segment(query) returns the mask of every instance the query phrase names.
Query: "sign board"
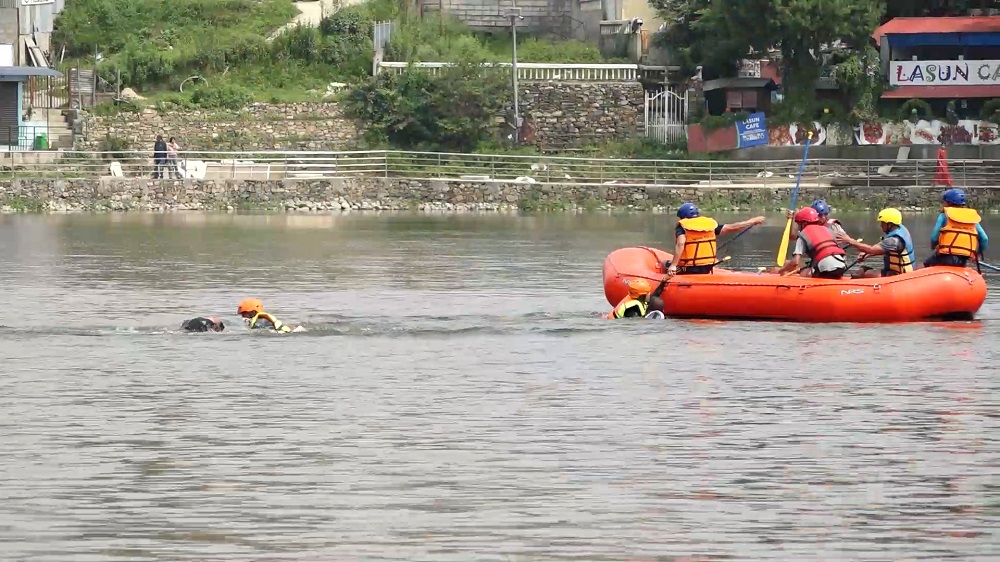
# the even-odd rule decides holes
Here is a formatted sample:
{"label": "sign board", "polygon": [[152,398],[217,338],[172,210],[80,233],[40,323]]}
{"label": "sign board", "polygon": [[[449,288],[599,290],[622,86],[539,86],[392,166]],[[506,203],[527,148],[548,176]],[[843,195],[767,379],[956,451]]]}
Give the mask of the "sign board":
{"label": "sign board", "polygon": [[736,123],[738,143],[738,148],[743,148],[761,145],[767,145],[769,142],[769,136],[766,124],[766,115],[762,112],[752,114],[745,120]]}
{"label": "sign board", "polygon": [[892,61],[889,66],[889,81],[892,86],[911,85],[929,86],[940,85],[1000,85],[1000,60],[945,60],[931,61]]}
{"label": "sign board", "polygon": [[53,4],[55,0],[21,0],[21,6],[31,6],[38,5]]}
{"label": "sign board", "polygon": [[0,44],[0,67],[5,67],[15,66],[14,61],[14,49],[12,44]]}

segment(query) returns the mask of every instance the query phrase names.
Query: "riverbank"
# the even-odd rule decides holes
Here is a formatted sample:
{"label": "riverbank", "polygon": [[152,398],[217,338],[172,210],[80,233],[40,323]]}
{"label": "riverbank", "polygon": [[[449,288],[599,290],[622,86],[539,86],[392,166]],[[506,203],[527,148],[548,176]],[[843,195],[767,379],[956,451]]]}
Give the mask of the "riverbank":
{"label": "riverbank", "polygon": [[[772,211],[786,208],[792,187],[728,187],[607,184],[540,184],[488,181],[359,177],[315,180],[252,181],[164,180],[136,179],[29,180],[21,179],[0,181],[0,212],[75,212],[210,210],[217,211],[337,212],[377,210],[444,211],[450,212],[577,211],[634,211],[669,214],[683,201],[693,201],[707,211]],[[928,187],[824,187],[803,185],[799,196],[800,202],[824,197],[838,212],[879,210],[889,205],[907,212],[938,210],[941,189]],[[985,188],[968,189],[971,205],[983,210],[1000,208],[1000,190]]]}

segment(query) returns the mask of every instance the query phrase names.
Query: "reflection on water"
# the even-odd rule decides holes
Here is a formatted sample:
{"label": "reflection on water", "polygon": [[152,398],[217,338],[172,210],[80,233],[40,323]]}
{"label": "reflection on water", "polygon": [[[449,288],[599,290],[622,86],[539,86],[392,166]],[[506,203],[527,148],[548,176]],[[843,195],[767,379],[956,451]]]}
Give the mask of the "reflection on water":
{"label": "reflection on water", "polygon": [[[610,250],[630,244],[667,245],[674,218],[646,216],[306,216],[119,215],[0,218],[0,274],[6,310],[0,333],[4,367],[0,382],[0,548],[3,560],[511,560],[794,559],[986,558],[997,555],[998,376],[998,304],[992,293],[976,322],[890,326],[807,325],[691,321],[607,322],[597,317],[608,308],[601,285],[601,260]],[[284,321],[309,325],[308,334],[281,337],[246,333],[233,314],[238,300],[257,295]],[[784,222],[778,218],[729,246],[735,267],[772,262]],[[179,334],[180,321],[201,314],[222,315],[234,329],[224,334]],[[875,241],[878,229],[868,216],[846,221],[850,233]],[[919,244],[928,237],[933,216],[907,220]]]}

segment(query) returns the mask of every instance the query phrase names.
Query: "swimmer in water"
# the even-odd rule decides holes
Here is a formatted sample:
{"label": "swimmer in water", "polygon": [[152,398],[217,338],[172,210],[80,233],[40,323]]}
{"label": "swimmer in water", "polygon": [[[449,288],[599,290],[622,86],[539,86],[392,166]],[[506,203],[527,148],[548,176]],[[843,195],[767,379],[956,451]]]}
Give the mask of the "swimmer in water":
{"label": "swimmer in water", "polygon": [[181,328],[182,330],[190,332],[209,332],[207,331],[220,332],[226,328],[223,323],[219,318],[211,317],[200,317],[183,321]]}
{"label": "swimmer in water", "polygon": [[239,303],[237,313],[246,321],[248,326],[251,330],[260,329],[266,329],[273,330],[279,333],[300,332],[306,331],[304,327],[298,326],[294,330],[289,326],[285,325],[272,315],[264,311],[262,300],[250,298],[252,299],[246,299]]}

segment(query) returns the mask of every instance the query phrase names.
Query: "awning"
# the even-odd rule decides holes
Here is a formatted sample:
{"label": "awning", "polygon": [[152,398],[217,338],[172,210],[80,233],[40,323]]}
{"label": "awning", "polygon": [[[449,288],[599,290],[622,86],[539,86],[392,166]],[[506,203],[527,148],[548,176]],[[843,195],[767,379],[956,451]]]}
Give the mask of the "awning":
{"label": "awning", "polygon": [[26,66],[0,66],[0,79],[8,81],[24,81],[28,78],[38,76],[61,77],[62,73],[50,68]]}
{"label": "awning", "polygon": [[754,89],[759,88],[776,89],[777,85],[774,80],[767,78],[753,78],[745,77],[743,78],[722,78],[705,81],[703,85],[703,91],[709,91],[726,88],[731,88]]}
{"label": "awning", "polygon": [[872,35],[878,46],[882,36],[887,36],[890,43],[894,46],[952,45],[981,46],[1000,45],[1000,17],[990,16],[964,16],[962,17],[934,17],[894,18],[876,29]]}
{"label": "awning", "polygon": [[944,98],[952,99],[975,98],[989,98],[1000,97],[1000,85],[970,85],[928,86],[907,85],[897,87],[882,94],[881,99],[898,99],[921,98],[937,99]]}

